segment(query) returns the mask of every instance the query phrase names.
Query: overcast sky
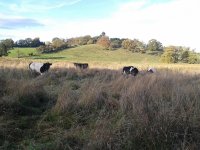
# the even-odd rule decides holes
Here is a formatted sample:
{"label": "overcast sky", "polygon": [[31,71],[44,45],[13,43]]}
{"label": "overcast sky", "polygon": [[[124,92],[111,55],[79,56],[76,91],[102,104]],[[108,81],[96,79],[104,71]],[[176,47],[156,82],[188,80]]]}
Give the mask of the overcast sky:
{"label": "overcast sky", "polygon": [[40,37],[41,41],[51,41],[53,37],[66,38],[88,35],[94,36],[99,35],[104,31],[109,37],[129,38],[132,39],[136,38],[146,43],[153,38],[161,42],[165,46],[171,45],[182,46],[186,46],[196,50],[196,51],[200,52],[200,18],[200,0],[39,0],[0,0],[0,39],[11,38],[15,40],[23,39],[28,37],[32,38],[36,37]]}

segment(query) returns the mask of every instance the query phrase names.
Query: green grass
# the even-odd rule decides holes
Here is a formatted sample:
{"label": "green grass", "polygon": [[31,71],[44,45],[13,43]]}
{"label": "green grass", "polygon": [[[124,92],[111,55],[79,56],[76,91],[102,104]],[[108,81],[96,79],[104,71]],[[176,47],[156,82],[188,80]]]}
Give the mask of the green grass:
{"label": "green grass", "polygon": [[8,57],[14,58],[18,58],[18,56],[21,57],[28,57],[30,53],[33,53],[33,55],[38,55],[38,53],[35,48],[14,48],[14,49],[9,51],[9,53]]}
{"label": "green grass", "polygon": [[[58,61],[62,60],[72,62],[76,61],[79,62],[107,62],[126,63],[153,63],[158,63],[159,61],[159,57],[145,54],[135,53],[122,49],[112,50],[104,50],[101,46],[94,44],[90,45],[86,45],[73,48],[66,49],[59,52],[47,54],[41,54],[37,56],[32,56],[28,58],[33,59],[49,59],[53,60]],[[32,53],[36,54],[38,52],[33,48],[14,48],[16,49],[10,51],[9,57],[13,57],[17,58],[17,52],[18,50],[26,56],[30,53]]]}

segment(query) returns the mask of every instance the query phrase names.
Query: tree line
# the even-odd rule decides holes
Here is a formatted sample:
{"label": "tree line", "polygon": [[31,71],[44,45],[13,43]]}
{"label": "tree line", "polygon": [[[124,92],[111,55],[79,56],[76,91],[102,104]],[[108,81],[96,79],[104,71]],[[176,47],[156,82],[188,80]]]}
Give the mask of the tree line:
{"label": "tree line", "polygon": [[36,38],[32,39],[31,38],[27,38],[25,39],[21,39],[15,42],[11,39],[5,39],[0,41],[0,57],[2,56],[6,56],[8,55],[8,51],[14,48],[15,47],[23,47],[21,48],[30,47],[35,47],[35,48],[40,46],[45,45],[45,43],[40,41],[40,38]]}
{"label": "tree line", "polygon": [[144,54],[145,53],[151,55],[156,55],[160,56],[162,62],[169,63],[176,63],[180,62],[187,63],[199,63],[198,56],[198,54],[194,52],[194,51],[187,47],[177,46],[170,46],[164,47],[161,42],[155,39],[150,39],[147,44],[137,39],[119,38],[109,38],[109,36],[107,36],[105,32],[103,32],[98,36],[96,36],[92,37],[88,35],[66,39],[62,39],[57,37],[53,38],[51,42],[41,42],[39,38],[30,39],[32,38],[21,39],[15,42],[11,39],[7,39],[3,40],[0,41],[0,57],[4,55],[5,57],[8,53],[8,50],[13,49],[13,47],[36,47],[37,51],[40,53],[50,53],[62,50],[68,48],[84,45],[91,44],[96,44],[100,45],[106,50],[113,50],[121,48],[125,49],[134,53],[140,53]]}

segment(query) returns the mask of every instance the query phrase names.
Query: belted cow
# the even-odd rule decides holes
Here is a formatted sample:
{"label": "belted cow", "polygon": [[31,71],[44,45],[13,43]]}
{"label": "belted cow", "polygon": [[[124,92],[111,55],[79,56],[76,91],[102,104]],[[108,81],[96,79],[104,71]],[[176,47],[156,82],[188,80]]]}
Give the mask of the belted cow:
{"label": "belted cow", "polygon": [[29,64],[29,69],[32,71],[34,71],[41,74],[41,75],[45,72],[49,70],[50,66],[53,64],[48,62],[46,63],[33,62]]}
{"label": "belted cow", "polygon": [[130,74],[134,76],[136,76],[138,73],[139,72],[137,68],[132,66],[127,66],[123,67],[123,74]]}
{"label": "belted cow", "polygon": [[74,65],[76,68],[83,69],[87,69],[89,65],[87,64],[89,63],[74,63]]}

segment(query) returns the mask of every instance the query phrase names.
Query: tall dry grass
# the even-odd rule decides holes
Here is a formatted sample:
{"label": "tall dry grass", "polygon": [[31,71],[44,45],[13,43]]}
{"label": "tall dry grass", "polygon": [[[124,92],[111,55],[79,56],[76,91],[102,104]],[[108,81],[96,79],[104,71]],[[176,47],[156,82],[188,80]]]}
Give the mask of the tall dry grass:
{"label": "tall dry grass", "polygon": [[[114,62],[95,62],[95,61],[89,63],[89,68],[92,69],[105,69],[118,70],[122,69],[123,66],[128,66],[132,65],[136,67],[141,71],[142,70],[147,70],[149,66],[150,67],[154,67],[157,69],[167,69],[190,74],[200,73],[200,65],[198,64],[173,64],[155,63],[146,63],[148,62],[140,63],[138,65],[138,63]],[[21,69],[27,70],[30,62],[50,62],[54,64],[50,67],[55,70],[57,69],[59,70],[64,68],[68,69],[69,68],[74,68],[73,62],[65,61],[60,61],[48,59],[44,60],[18,59],[13,59],[15,58],[10,59],[6,58],[1,58],[0,61],[0,68],[4,68]]]}
{"label": "tall dry grass", "polygon": [[27,68],[19,67],[25,64],[18,62],[15,68],[8,65],[0,68],[0,149],[50,149],[54,150],[59,149],[200,149],[200,98],[200,78],[198,72],[194,73],[197,66],[190,66],[187,71],[180,71],[180,69],[158,68],[157,73],[153,74],[142,73],[135,77],[122,75],[121,70],[99,69],[77,70],[73,68],[64,67],[66,64],[57,63],[57,67],[52,67],[49,72],[42,76],[38,76],[30,73]]}

